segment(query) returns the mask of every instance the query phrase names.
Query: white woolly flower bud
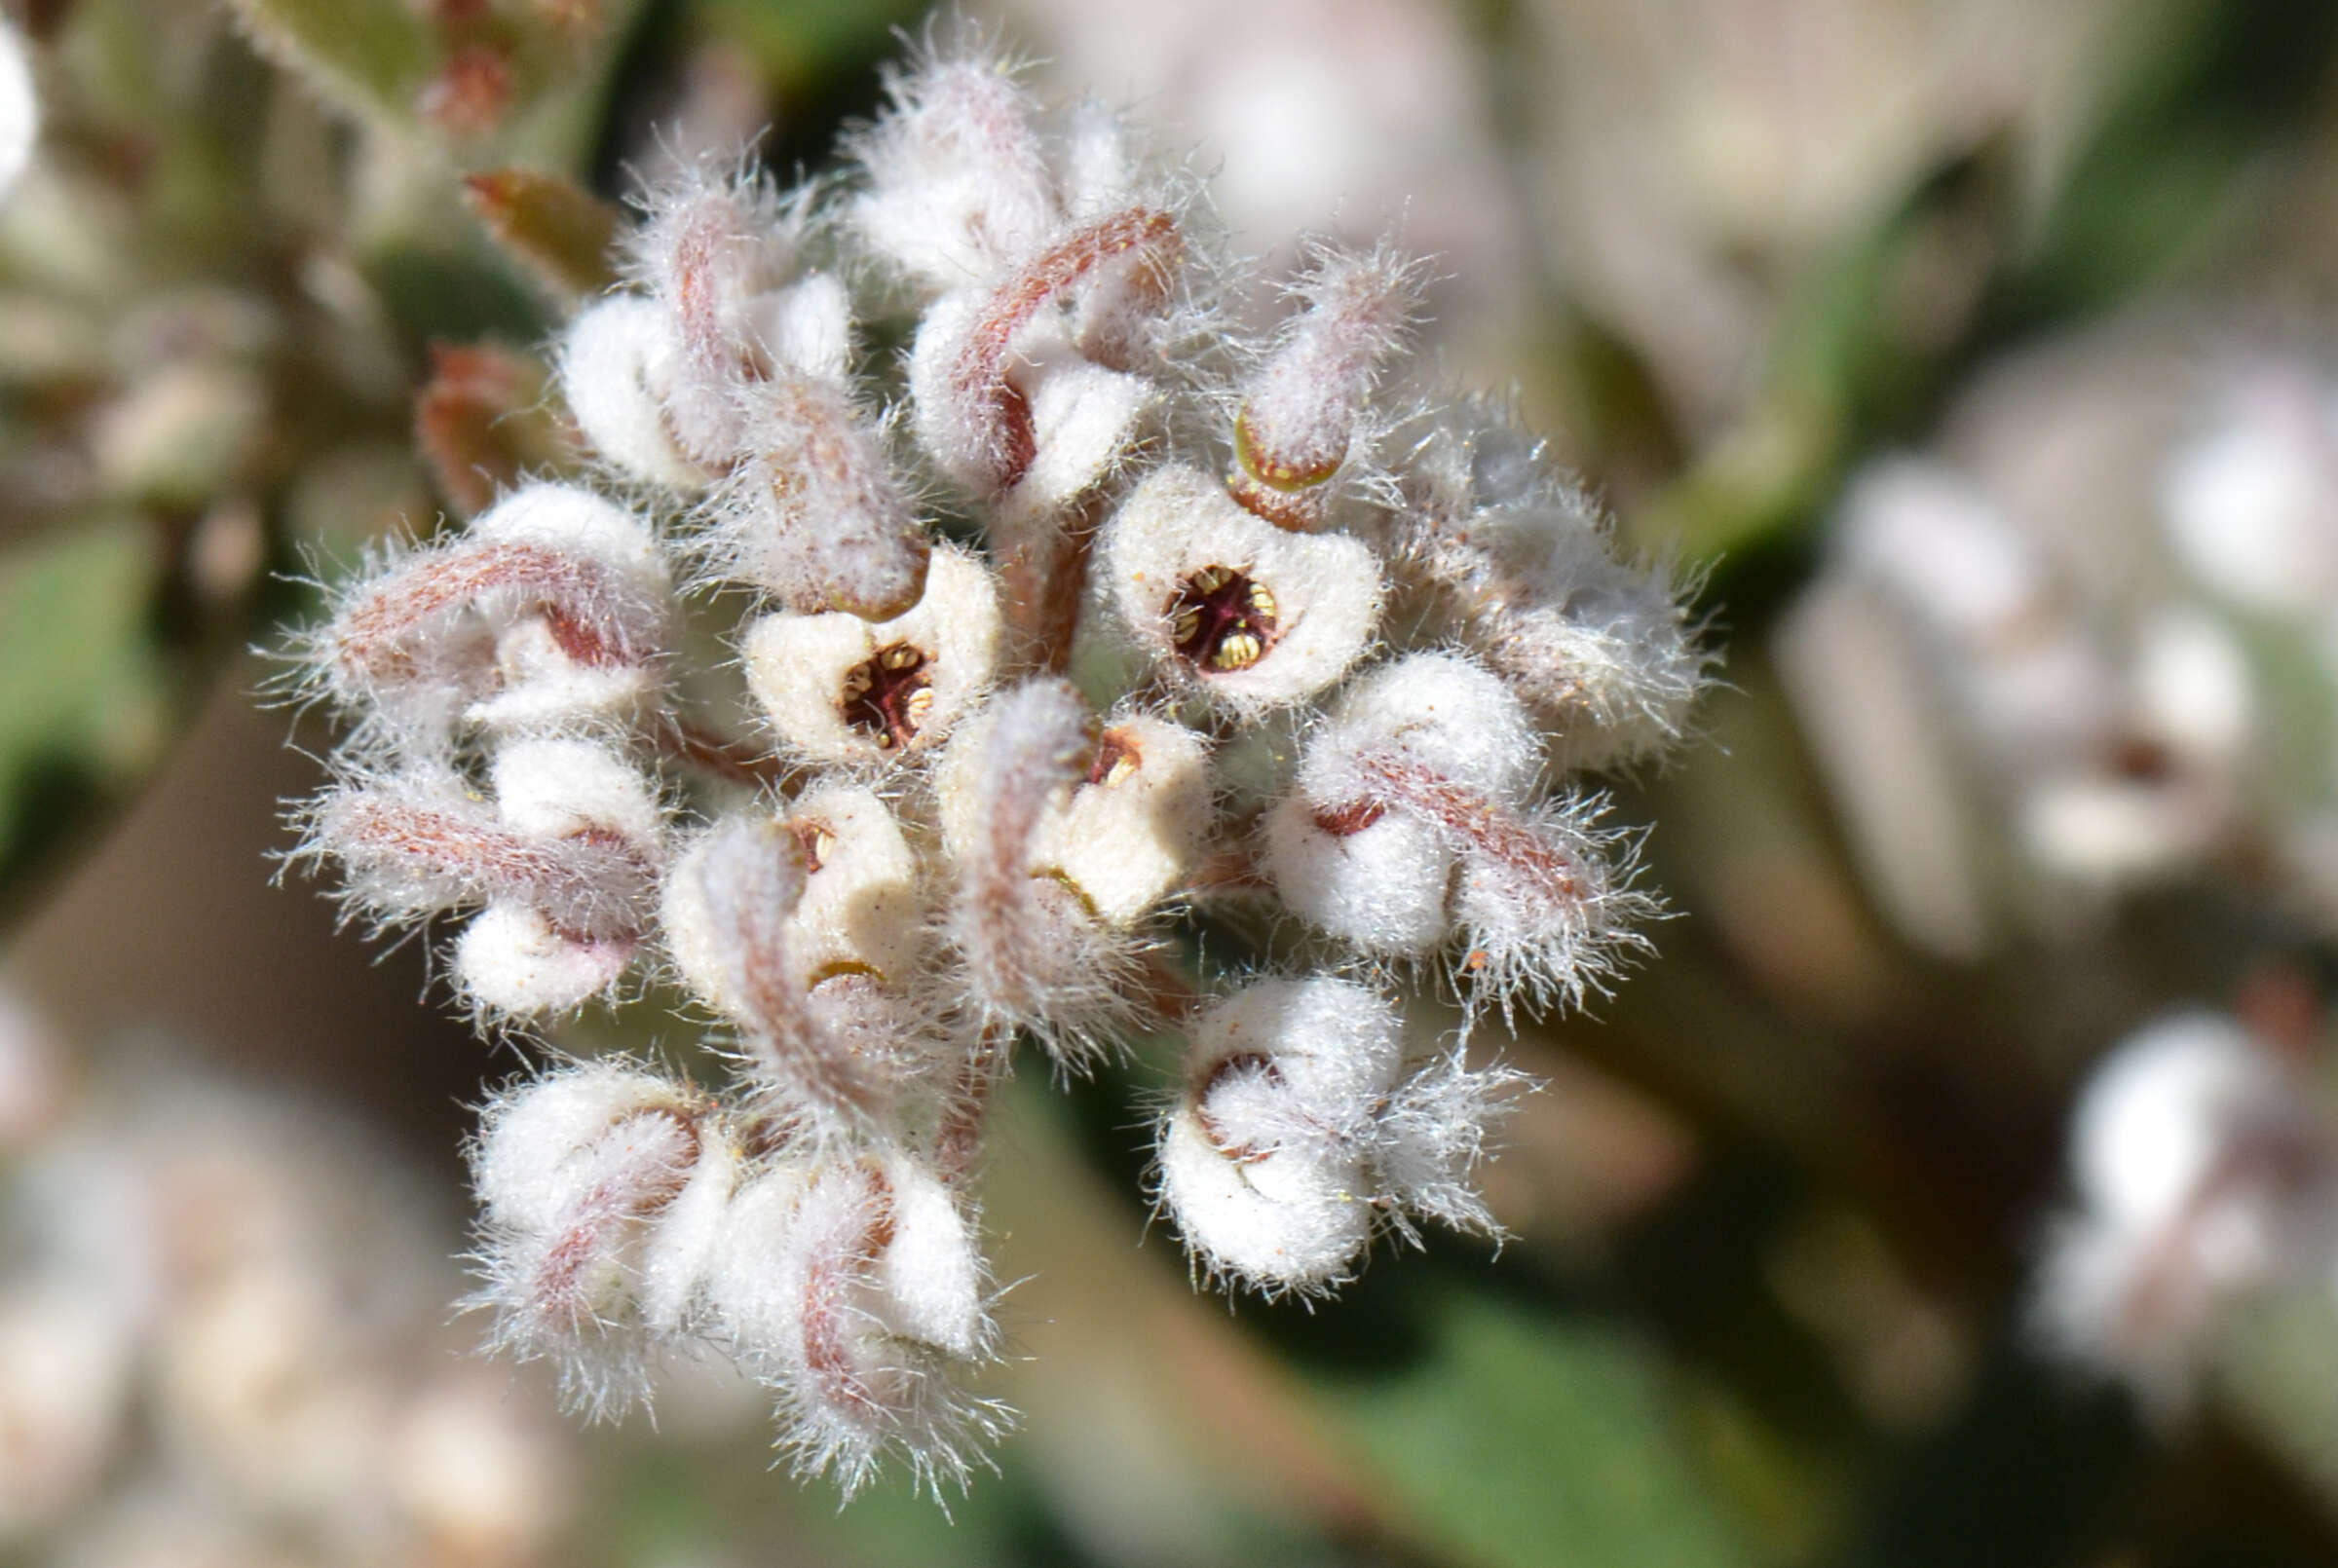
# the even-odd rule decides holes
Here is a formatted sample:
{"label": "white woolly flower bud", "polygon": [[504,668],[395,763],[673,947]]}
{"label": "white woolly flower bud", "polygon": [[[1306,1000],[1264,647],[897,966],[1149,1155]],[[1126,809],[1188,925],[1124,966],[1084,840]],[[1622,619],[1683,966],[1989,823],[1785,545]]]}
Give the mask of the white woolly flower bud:
{"label": "white woolly flower bud", "polygon": [[630,1116],[655,1113],[685,1117],[697,1114],[700,1100],[668,1079],[618,1060],[602,1058],[517,1083],[492,1099],[482,1117],[482,1131],[470,1153],[473,1189],[490,1223],[521,1231],[540,1231],[554,1225],[574,1196],[570,1169],[579,1151]]}
{"label": "white woolly flower bud", "polygon": [[1593,828],[1600,803],[1572,798],[1533,807],[1526,802],[1534,767],[1534,733],[1521,703],[1502,681],[1453,655],[1414,653],[1358,682],[1302,755],[1295,792],[1267,817],[1264,868],[1286,905],[1322,929],[1384,957],[1420,957],[1459,932],[1468,942],[1455,973],[1478,980],[1506,1008],[1521,995],[1534,1005],[1576,999],[1610,971],[1618,950],[1637,943],[1631,923],[1653,913],[1652,901],[1628,889],[1629,877],[1606,862],[1614,837]]}
{"label": "white woolly flower bud", "polygon": [[[645,1358],[652,1332],[677,1326],[695,1288],[676,1284],[676,1260],[712,1251],[702,1240],[704,1200],[685,1204],[716,1118],[710,1102],[684,1087],[621,1064],[602,1062],[573,1067],[506,1091],[488,1103],[472,1155],[473,1176],[482,1206],[480,1264],[486,1282],[472,1301],[496,1312],[496,1344],[523,1359],[556,1359],[564,1400],[598,1413],[618,1412],[647,1391]],[[655,1278],[659,1318],[644,1315],[645,1281]],[[678,1213],[687,1229],[660,1244],[657,1232]],[[718,1154],[717,1184],[727,1182],[731,1156]],[[645,1276],[644,1259],[659,1259],[659,1272]]]}
{"label": "white woolly flower bud", "polygon": [[674,379],[679,343],[664,308],[657,300],[622,293],[593,303],[573,319],[563,340],[559,359],[559,376],[564,399],[590,446],[628,479],[686,494],[696,493],[712,481],[713,474],[681,450],[664,406]]}
{"label": "white woolly flower bud", "polygon": [[1042,516],[1055,512],[1107,476],[1126,457],[1160,399],[1158,391],[1143,377],[1089,362],[1078,354],[1059,314],[1020,319],[1000,314],[1019,298],[1008,291],[967,290],[942,296],[923,316],[907,371],[917,438],[944,474],[1014,516]]}
{"label": "white woolly flower bud", "polygon": [[1430,590],[1471,651],[1514,687],[1554,733],[1553,759],[1567,768],[1603,768],[1640,762],[1680,738],[1709,663],[1680,602],[1681,589],[1661,567],[1617,558],[1609,525],[1587,495],[1546,467],[1539,446],[1472,404],[1434,414],[1406,486],[1413,506],[1402,536],[1401,568]]}
{"label": "white woolly flower bud", "polygon": [[1375,634],[1383,591],[1379,565],[1371,548],[1346,535],[1293,535],[1242,508],[1216,480],[1195,469],[1174,466],[1158,469],[1140,484],[1106,527],[1101,549],[1115,607],[1142,647],[1232,708],[1251,713],[1302,701],[1337,681],[1362,653]]}
{"label": "white woolly flower bud", "polygon": [[[1037,403],[1050,376],[1070,373],[1084,362],[1050,307],[1084,291],[1103,293],[1112,314],[1165,297],[1167,277],[1184,250],[1176,221],[1166,210],[1136,205],[1072,227],[995,284],[947,295],[926,311],[912,354],[909,378],[918,439],[943,472],[981,498],[997,500],[1015,490],[1042,460]],[[1119,454],[1150,397],[1134,377],[1109,383],[1091,372],[1071,388],[1098,399],[1091,411],[1058,395],[1049,411],[1050,434],[1060,449],[1047,455],[1039,488],[1072,496],[1099,477]],[[1036,498],[1026,498],[1020,510],[1037,512]]]}
{"label": "white woolly flower bud", "polygon": [[916,604],[925,587],[929,547],[905,486],[893,471],[877,431],[862,420],[843,383],[784,371],[754,389],[742,412],[742,459],[700,513],[706,528],[694,544],[713,579],[747,582],[800,612],[843,611],[873,620],[898,616]]}
{"label": "white woolly flower bud", "polygon": [[654,536],[636,516],[588,491],[566,485],[529,485],[477,517],[464,537],[409,552],[347,594],[319,639],[326,687],[343,704],[378,715],[399,729],[440,728],[458,718],[497,728],[538,727],[627,709],[657,689],[669,631],[669,580]]}
{"label": "white woolly flower bud", "polygon": [[665,816],[651,782],[626,759],[602,741],[573,736],[508,741],[491,759],[488,772],[500,817],[513,831],[534,838],[615,837],[651,852],[663,833]]}
{"label": "white woolly flower bud", "polygon": [[1037,246],[1061,219],[1033,104],[1000,62],[991,58],[931,59],[912,69],[886,73],[886,109],[849,150],[866,171],[866,189],[850,204],[849,222],[864,243],[917,282],[937,292],[979,280]]}
{"label": "white woolly flower bud", "polygon": [[[508,828],[534,841],[588,841],[630,853],[645,870],[660,858],[664,817],[649,782],[630,764],[596,742],[577,739],[545,739],[509,743],[494,757],[490,769],[499,816]],[[610,989],[624,972],[637,952],[639,925],[603,934],[566,931],[542,905],[506,899],[493,900],[465,927],[454,949],[452,970],[465,994],[481,1010],[519,1016],[567,1011]],[[640,895],[628,894],[637,909]]]}
{"label": "white woolly flower bud", "polygon": [[772,371],[771,353],[763,328],[776,317],[770,298],[788,282],[796,255],[800,209],[782,205],[769,185],[758,175],[728,177],[694,170],[672,188],[648,195],[645,222],[628,241],[633,270],[661,308],[676,341],[661,395],[670,429],[680,450],[699,464],[719,470],[742,448],[742,392]]}
{"label": "white woolly flower bud", "polygon": [[1416,812],[1391,811],[1376,803],[1376,783],[1359,771],[1359,762],[1380,748],[1494,801],[1520,798],[1535,777],[1537,738],[1519,699],[1504,683],[1465,659],[1423,653],[1381,667],[1353,685],[1304,752],[1293,794],[1274,807],[1267,822],[1263,867],[1288,906],[1316,926],[1383,956],[1421,956],[1442,945],[1452,931],[1453,868],[1459,851],[1438,821]]}
{"label": "white woolly flower bud", "polygon": [[1157,1190],[1162,1207],[1173,1216],[1198,1269],[1212,1280],[1231,1279],[1266,1293],[1323,1293],[1348,1279],[1377,1226],[1370,1163],[1374,1117],[1401,1064],[1401,1028],[1395,1010],[1372,989],[1319,976],[1308,981],[1263,981],[1207,1008],[1190,1023],[1187,1088],[1159,1131]]}
{"label": "white woolly flower bud", "polygon": [[[1366,1199],[1368,1185],[1361,1161],[1302,1148],[1253,1161],[1221,1145],[1209,1129],[1206,1092],[1181,1103],[1160,1132],[1157,1155],[1160,1201],[1175,1220],[1199,1272],[1214,1286],[1238,1283],[1271,1297],[1287,1292],[1323,1295],[1348,1281],[1374,1234],[1375,1215]],[[1236,1063],[1224,1075],[1237,1080],[1265,1069]]]}
{"label": "white woolly flower bud", "polygon": [[888,620],[872,622],[848,613],[767,615],[752,623],[741,642],[749,686],[777,732],[794,749],[812,761],[870,765],[921,751],[938,741],[973,705],[994,676],[1001,622],[996,582],[977,555],[951,544],[933,549],[924,593],[915,607]]}
{"label": "white woolly flower bud", "polygon": [[639,951],[633,938],[582,938],[562,932],[539,908],[494,902],[468,921],[452,946],[450,967],[464,997],[480,1013],[517,1017],[565,1013],[608,992],[622,979]]}
{"label": "white woolly flower bud", "polygon": [[901,1454],[924,1483],[965,1482],[964,1443],[995,1436],[1007,1412],[961,1392],[947,1374],[952,1363],[989,1357],[994,1334],[985,1308],[984,1276],[970,1222],[941,1183],[903,1158],[776,1167],[742,1186],[731,1206],[727,1243],[708,1280],[708,1300],[727,1340],[745,1363],[776,1388],[798,1474],[833,1473],[848,1497],[869,1479],[887,1453]]}
{"label": "white woolly flower bud", "polygon": [[1236,463],[1226,488],[1242,505],[1282,527],[1306,530],[1323,523],[1330,485],[1366,430],[1366,408],[1386,358],[1402,344],[1418,304],[1419,269],[1386,244],[1365,255],[1327,244],[1313,249],[1306,271],[1290,289],[1303,308],[1283,325],[1274,351],[1246,388],[1235,429]]}
{"label": "white woolly flower bud", "polygon": [[[1126,928],[1146,916],[1181,885],[1199,858],[1212,814],[1206,741],[1194,731],[1151,716],[1133,715],[1102,729],[1088,772],[1049,803],[1034,838],[1033,873],[1061,878],[1105,923]],[[978,834],[984,802],[980,779],[992,726],[986,714],[963,728],[936,768],[934,788],[944,845],[955,860],[968,856]]]}
{"label": "white woolly flower bud", "polygon": [[1175,1218],[1197,1269],[1212,1280],[1234,1280],[1267,1295],[1326,1293],[1346,1281],[1382,1224],[1417,1241],[1408,1212],[1482,1232],[1495,1228],[1473,1180],[1487,1130],[1523,1079],[1508,1069],[1470,1070],[1454,1054],[1407,1072],[1400,1015],[1383,995],[1350,981],[1318,977],[1259,982],[1203,1009],[1190,1024],[1187,1088],[1159,1128],[1156,1190],[1162,1207]]}
{"label": "white woolly flower bud", "polygon": [[2115,1051],[2091,1078],[2073,1114],[2070,1160],[2081,1211],[2059,1224],[2043,1273],[2038,1312],[2042,1325],[2067,1354],[2135,1380],[2141,1392],[2166,1405],[2182,1401],[2204,1334],[2220,1307],[2242,1292],[2319,1271],[2338,1252],[2338,1131],[2266,1044],[2223,1017],[2194,1012],[2150,1025]]}
{"label": "white woolly flower bud", "polygon": [[306,855],[336,858],[345,870],[345,900],[384,924],[484,904],[481,919],[457,944],[455,974],[466,995],[484,1012],[517,1014],[567,1010],[607,989],[630,962],[642,933],[662,849],[663,818],[653,789],[629,763],[594,740],[545,739],[508,743],[490,767],[498,799],[490,808],[453,776],[418,772],[330,791],[313,806]]}

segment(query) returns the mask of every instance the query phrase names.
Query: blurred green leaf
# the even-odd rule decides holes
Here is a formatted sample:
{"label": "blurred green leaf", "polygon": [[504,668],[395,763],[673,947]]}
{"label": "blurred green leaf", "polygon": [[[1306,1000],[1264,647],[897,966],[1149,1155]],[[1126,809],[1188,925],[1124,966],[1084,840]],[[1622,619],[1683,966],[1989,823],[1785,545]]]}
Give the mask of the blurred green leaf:
{"label": "blurred green leaf", "polygon": [[1483,1295],[1450,1290],[1436,1301],[1424,1353],[1395,1375],[1368,1380],[1313,1373],[1321,1402],[1426,1534],[1449,1545],[1459,1560],[1493,1568],[1715,1568],[1758,1560],[1718,1510],[1704,1478],[1686,1457],[1682,1416],[1658,1359],[1642,1341],[1610,1322],[1541,1318]]}
{"label": "blurred green leaf", "polygon": [[601,292],[617,280],[609,250],[622,223],[622,212],[559,175],[527,168],[502,168],[467,176],[466,201],[487,231],[515,262],[565,300]]}
{"label": "blurred green leaf", "polygon": [[162,576],[152,530],[135,519],[125,518],[30,541],[0,556],[0,888],[12,884],[52,838],[85,810],[126,788],[159,761],[170,734],[169,671],[154,609]]}
{"label": "blurred green leaf", "polygon": [[409,119],[439,53],[420,10],[399,0],[230,0],[230,8],[262,55],[295,74],[349,112],[397,121]]}

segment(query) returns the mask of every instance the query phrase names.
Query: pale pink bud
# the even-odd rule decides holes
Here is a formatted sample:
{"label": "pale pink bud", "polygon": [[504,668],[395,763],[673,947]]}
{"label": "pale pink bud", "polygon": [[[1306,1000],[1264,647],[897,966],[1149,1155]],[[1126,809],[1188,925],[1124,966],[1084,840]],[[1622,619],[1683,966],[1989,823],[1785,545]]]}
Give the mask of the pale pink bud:
{"label": "pale pink bud", "polygon": [[694,545],[711,578],[758,586],[797,612],[844,611],[872,620],[897,616],[915,606],[924,589],[929,546],[906,487],[892,470],[876,430],[860,418],[844,384],[784,369],[755,389],[742,405],[740,441],[744,456],[700,513],[705,528]]}
{"label": "pale pink bud", "polygon": [[849,222],[865,245],[923,287],[939,292],[981,280],[1037,247],[1061,220],[1032,102],[999,60],[975,56],[932,59],[886,76],[887,108],[849,150],[866,172],[866,187],[849,207]]}
{"label": "pale pink bud", "polygon": [[472,1301],[496,1312],[495,1343],[523,1360],[547,1357],[558,1362],[563,1399],[597,1414],[620,1411],[647,1390],[644,1357],[652,1328],[642,1315],[644,1250],[662,1216],[689,1188],[714,1116],[710,1102],[690,1089],[622,1064],[599,1062],[574,1067],[506,1090],[486,1106],[471,1162],[483,1212],[479,1262],[485,1283]]}
{"label": "pale pink bud", "polygon": [[318,642],[325,687],[345,706],[380,714],[398,729],[444,727],[459,718],[499,727],[543,725],[624,709],[656,690],[669,634],[668,579],[653,535],[633,514],[587,491],[568,486],[532,484],[481,514],[464,537],[415,549],[345,592]]}
{"label": "pale pink bud", "polygon": [[[1155,299],[1165,294],[1165,277],[1182,255],[1183,241],[1173,215],[1162,209],[1136,205],[1071,228],[995,286],[946,295],[923,318],[909,367],[918,440],[946,475],[986,501],[1001,498],[1022,482],[1041,458],[1035,401],[1048,375],[1048,340],[1057,325],[1040,317],[1074,290],[1102,281],[1126,290],[1133,275]],[[1064,449],[1050,456],[1044,488],[1074,494],[1106,471],[1151,399],[1141,382],[1093,374],[1080,387],[1106,399],[1109,418],[1064,406],[1050,412],[1051,434]]]}
{"label": "pale pink bud", "polygon": [[1281,527],[1305,530],[1321,526],[1333,482],[1359,441],[1370,437],[1368,405],[1386,359],[1402,345],[1419,303],[1420,268],[1385,244],[1364,255],[1329,244],[1314,247],[1305,272],[1290,288],[1302,307],[1282,328],[1274,351],[1246,388],[1235,427],[1236,467],[1227,479],[1227,490],[1245,506]]}
{"label": "pale pink bud", "polygon": [[771,371],[770,350],[763,336],[768,297],[784,286],[794,266],[799,214],[782,205],[761,176],[721,177],[702,170],[689,173],[676,188],[648,195],[645,221],[629,242],[635,272],[664,312],[676,340],[662,400],[677,446],[700,465],[720,469],[742,448],[741,392]]}
{"label": "pale pink bud", "polygon": [[465,993],[485,1012],[518,1014],[567,1010],[609,989],[636,952],[662,853],[662,811],[650,786],[630,764],[598,743],[575,738],[511,741],[497,753],[490,769],[497,799],[490,808],[452,775],[415,772],[331,790],[312,807],[305,853],[341,862],[347,902],[384,925],[484,904],[481,917],[457,941],[455,974]]}
{"label": "pale pink bud", "polygon": [[2118,676],[2103,651],[2070,609],[2067,593],[2034,541],[1971,484],[1952,472],[1909,459],[1878,465],[1859,477],[1844,502],[1840,547],[1846,566],[1906,615],[1919,647],[1972,736],[2020,773],[2035,773],[2041,762],[2083,754],[2105,742],[2119,719]]}
{"label": "pale pink bud", "polygon": [[750,688],[784,743],[811,761],[873,766],[924,750],[947,734],[952,725],[972,709],[993,679],[1001,623],[997,584],[979,556],[957,545],[934,547],[922,597],[909,611],[877,623],[842,611],[811,616],[780,611],[750,624],[741,646]]}
{"label": "pale pink bud", "polygon": [[967,1444],[995,1437],[1008,1417],[1002,1406],[966,1396],[950,1378],[953,1364],[992,1354],[983,1271],[969,1221],[938,1180],[899,1158],[777,1166],[741,1187],[732,1206],[728,1241],[709,1280],[709,1298],[726,1337],[745,1364],[774,1386],[798,1474],[833,1473],[848,1497],[866,1482],[887,1455],[899,1455],[925,1485],[966,1481]]}
{"label": "pale pink bud", "polygon": [[1156,1190],[1203,1276],[1247,1285],[1266,1295],[1326,1293],[1350,1278],[1373,1237],[1385,1225],[1417,1242],[1413,1214],[1486,1233],[1495,1228],[1473,1179],[1488,1130],[1524,1079],[1508,1069],[1468,1070],[1455,1053],[1408,1071],[1397,1008],[1370,988],[1324,975],[1298,981],[1266,979],[1208,1006],[1191,1020],[1187,1088],[1160,1127]]}
{"label": "pale pink bud", "polygon": [[315,808],[308,851],[339,860],[347,878],[346,897],[354,907],[384,922],[397,922],[496,900],[541,909],[562,928],[584,935],[625,936],[641,928],[644,892],[655,878],[655,866],[639,847],[614,833],[580,832],[547,838],[516,832],[452,779],[405,776],[330,791]]}
{"label": "pale pink bud", "polygon": [[1212,1281],[1231,1280],[1269,1295],[1325,1293],[1349,1279],[1378,1224],[1371,1164],[1374,1115],[1402,1060],[1400,1027],[1393,1007],[1367,988],[1322,976],[1308,981],[1263,981],[1207,1008],[1191,1022],[1187,1090],[1161,1127],[1156,1186],[1162,1206],[1174,1218],[1197,1268]]}
{"label": "pale pink bud", "polygon": [[1415,654],[1376,672],[1353,689],[1302,756],[1296,793],[1268,818],[1264,864],[1280,895],[1296,912],[1331,933],[1386,956],[1419,956],[1458,934],[1467,946],[1450,967],[1473,1000],[1576,1003],[1611,970],[1620,952],[1642,943],[1630,925],[1656,913],[1653,901],[1629,889],[1629,870],[1608,863],[1618,838],[1594,827],[1601,803],[1574,797],[1539,805],[1527,803],[1534,736],[1523,708],[1501,681],[1451,655]]}
{"label": "pale pink bud", "polygon": [[1172,465],[1157,470],[1141,483],[1106,527],[1101,543],[1104,568],[1118,614],[1147,653],[1228,706],[1248,714],[1302,701],[1336,682],[1366,650],[1376,627],[1382,594],[1380,566],[1370,547],[1347,535],[1292,535],[1243,509],[1217,481],[1195,469]]}

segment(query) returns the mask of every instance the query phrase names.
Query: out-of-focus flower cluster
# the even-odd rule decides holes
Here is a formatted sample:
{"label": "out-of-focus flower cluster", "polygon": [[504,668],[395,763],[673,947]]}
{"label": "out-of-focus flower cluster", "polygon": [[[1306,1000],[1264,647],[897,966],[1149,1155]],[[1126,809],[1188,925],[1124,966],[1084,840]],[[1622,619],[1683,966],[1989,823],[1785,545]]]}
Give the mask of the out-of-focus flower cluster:
{"label": "out-of-focus flower cluster", "polygon": [[2192,1394],[2220,1316],[2241,1303],[2282,1288],[2338,1288],[2338,1118],[2305,1053],[2223,1015],[2193,1011],[2158,1021],[2120,1044],[2096,1068],[2074,1110],[2070,1161],[2076,1204],[2050,1231],[2037,1290],[2036,1317],[2049,1342],[2076,1363],[2127,1380],[2162,1414],[2180,1409]]}
{"label": "out-of-focus flower cluster", "polygon": [[[2338,756],[2321,740],[2337,708],[2338,490],[2332,384],[2301,359],[2249,351],[2184,378],[2131,344],[2063,352],[2103,363],[2030,372],[2027,389],[1985,390],[1972,423],[2027,427],[1970,438],[1979,466],[1915,456],[1882,460],[1856,477],[1838,513],[1829,564],[1781,629],[1777,653],[1882,906],[1912,940],[1942,954],[1976,954],[2009,924],[2053,925],[2112,896],[2206,876],[2278,884],[2286,904],[2326,925],[2338,908]],[[2096,384],[2125,364],[2150,392],[2121,396]],[[2053,474],[2019,452],[2071,454]]]}
{"label": "out-of-focus flower cluster", "polygon": [[0,1331],[0,1542],[60,1564],[154,1565],[517,1564],[546,1560],[568,1513],[566,1442],[547,1410],[517,1394],[507,1375],[460,1358],[445,1328],[440,1284],[452,1275],[412,1177],[343,1126],[301,1104],[130,1062],[84,1085],[39,1024],[10,1003],[0,1017],[0,1142],[8,1159]]}
{"label": "out-of-focus flower cluster", "polygon": [[[560,335],[555,385],[593,457],[588,482],[520,482],[454,533],[382,551],[306,639],[307,689],[349,719],[335,785],[301,810],[306,855],[338,869],[350,914],[378,927],[459,918],[446,968],[482,1025],[524,1029],[660,982],[681,989],[734,1068],[720,1087],[620,1059],[548,1066],[493,1101],[474,1147],[484,1304],[509,1350],[557,1360],[577,1403],[612,1411],[646,1394],[654,1355],[678,1343],[719,1346],[773,1387],[798,1466],[857,1485],[887,1453],[956,1482],[1008,1413],[962,1385],[999,1346],[972,1189],[986,1104],[1022,1034],[1074,1073],[1131,1034],[1175,1028],[1188,1046],[1184,1084],[1157,1120],[1154,1193],[1205,1277],[1271,1294],[1326,1292],[1353,1276],[1375,1237],[1427,1220],[1491,1231],[1473,1175],[1516,1075],[1406,1020],[1409,995],[1442,989],[1473,1020],[1577,1001],[1643,941],[1630,846],[1572,775],[1652,759],[1679,736],[1706,661],[1666,574],[1617,557],[1604,519],[1494,407],[1438,397],[1407,370],[1421,269],[1393,247],[1309,246],[1265,335],[1233,325],[1255,282],[1212,231],[1198,189],[1095,102],[1043,107],[987,52],[939,49],[890,77],[886,111],[848,144],[849,177],[781,192],[752,166],[687,169],[641,195],[618,287],[588,302]],[[692,614],[722,613],[758,726],[745,741],[709,715]],[[1272,959],[1193,979],[1178,938],[1200,916]]]}
{"label": "out-of-focus flower cluster", "polygon": [[[2332,929],[2338,763],[2327,739],[2338,705],[2338,389],[2301,354],[2236,343],[2204,356],[2200,329],[2136,321],[2039,352],[1981,380],[1946,424],[1941,455],[1887,457],[1855,475],[1838,509],[1826,567],[1782,622],[1774,651],[1881,909],[1904,936],[1940,957],[1976,959],[2016,930],[2066,933],[2103,924],[2121,901],[2171,890],[2273,899],[2298,930]],[[2136,1031],[2099,1064],[2076,1105],[2070,1137],[2075,1207],[2050,1229],[2035,1288],[2037,1321],[2055,1351],[2127,1382],[2161,1413],[2186,1405],[2235,1307],[2329,1281],[2338,1253],[2338,1134],[2309,1027],[2284,1029],[2275,1022],[2191,1012]]]}

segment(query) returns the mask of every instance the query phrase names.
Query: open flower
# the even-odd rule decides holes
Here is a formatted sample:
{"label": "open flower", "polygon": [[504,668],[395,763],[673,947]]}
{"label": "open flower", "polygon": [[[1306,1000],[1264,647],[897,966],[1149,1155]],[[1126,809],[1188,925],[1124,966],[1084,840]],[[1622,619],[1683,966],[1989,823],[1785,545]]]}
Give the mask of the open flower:
{"label": "open flower", "polygon": [[746,630],[742,650],[750,686],[773,726],[789,747],[812,761],[871,766],[897,760],[935,745],[980,697],[996,670],[1000,630],[998,591],[992,576],[976,556],[961,548],[940,545],[934,552],[923,595],[914,607],[893,618],[873,622],[844,611],[813,615],[779,612],[761,617]]}
{"label": "open flower", "polygon": [[1376,629],[1382,594],[1380,567],[1371,547],[1346,535],[1296,535],[1256,516],[1232,500],[1219,482],[1195,469],[1171,466],[1157,470],[1137,487],[1107,527],[1101,546],[1110,586],[1122,620],[1142,647],[1187,682],[1240,711],[1253,712],[1301,702],[1338,681],[1367,649]]}

